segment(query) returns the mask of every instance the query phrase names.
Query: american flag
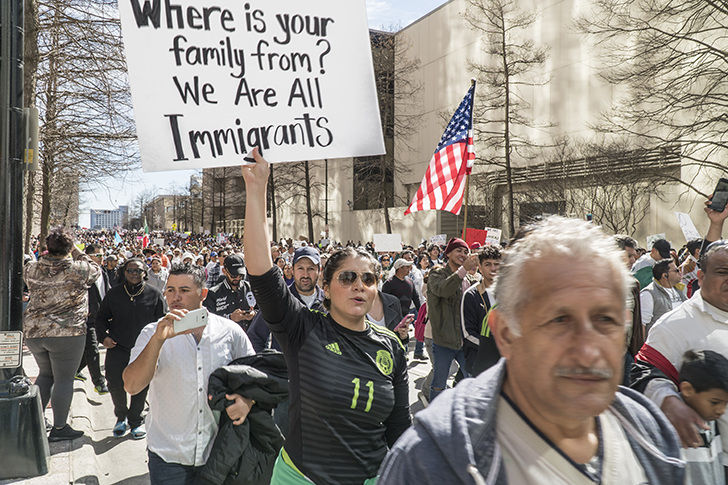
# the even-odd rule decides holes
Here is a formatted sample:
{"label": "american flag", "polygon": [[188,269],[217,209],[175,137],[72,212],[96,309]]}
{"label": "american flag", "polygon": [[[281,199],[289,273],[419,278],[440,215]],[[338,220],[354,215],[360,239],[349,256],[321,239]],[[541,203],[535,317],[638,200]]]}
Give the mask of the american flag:
{"label": "american flag", "polygon": [[415,211],[428,210],[441,210],[459,214],[461,209],[466,177],[471,172],[475,159],[472,130],[472,113],[475,84],[473,84],[459,106],[449,123],[434,153],[420,186],[405,215]]}

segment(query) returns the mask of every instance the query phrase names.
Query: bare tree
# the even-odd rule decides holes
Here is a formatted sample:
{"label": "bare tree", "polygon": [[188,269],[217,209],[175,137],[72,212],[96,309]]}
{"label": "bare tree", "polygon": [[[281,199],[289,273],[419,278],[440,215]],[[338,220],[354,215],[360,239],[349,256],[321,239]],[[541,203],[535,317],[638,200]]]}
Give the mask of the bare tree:
{"label": "bare tree", "polygon": [[386,31],[370,31],[370,37],[375,80],[386,153],[380,156],[360,157],[355,158],[353,168],[354,209],[382,209],[387,233],[392,232],[388,208],[409,203],[405,200],[397,198],[394,181],[403,177],[410,172],[408,168],[396,160],[398,151],[409,151],[411,138],[419,127],[422,115],[419,108],[422,86],[412,75],[420,68],[419,58],[412,58],[409,52],[412,46],[411,41],[401,32],[395,33],[399,26],[392,26]]}
{"label": "bare tree", "polygon": [[[725,80],[728,76],[728,55],[726,50],[725,33],[728,26],[728,8],[725,3],[712,0],[688,0],[677,2],[661,0],[594,0],[592,15],[579,19],[579,27],[596,43],[601,77],[609,83],[623,88],[615,91],[622,94],[604,115],[598,130],[632,137],[644,147],[680,146],[684,167],[692,167],[697,175],[705,167],[726,173],[728,169],[725,163],[728,138],[728,94],[725,88]],[[694,179],[676,177],[676,181],[700,193],[693,184]]]}
{"label": "bare tree", "polygon": [[627,141],[593,142],[574,141],[564,138],[555,143],[556,147],[543,155],[544,163],[514,171],[514,179],[517,183],[514,197],[520,209],[520,222],[525,223],[534,217],[555,213],[585,218],[590,214],[594,222],[615,233],[632,234],[647,215],[653,198],[663,199],[663,186],[670,181],[679,167],[679,151],[644,150],[631,146]]}
{"label": "bare tree", "polygon": [[294,213],[306,215],[307,225],[307,237],[310,242],[314,242],[314,219],[324,217],[314,206],[313,201],[323,191],[324,183],[313,176],[313,171],[319,168],[318,162],[310,161],[275,164],[276,177],[275,181],[276,199],[273,203],[279,204],[290,203]]}
{"label": "bare tree", "polygon": [[526,136],[525,128],[552,126],[547,122],[536,122],[525,115],[531,107],[522,92],[522,88],[543,85],[549,80],[539,79],[535,74],[547,58],[547,47],[536,45],[534,41],[523,37],[523,31],[529,28],[537,18],[535,13],[521,11],[517,0],[466,0],[467,7],[464,17],[466,23],[483,38],[483,51],[491,62],[480,63],[473,60],[468,61],[469,68],[476,73],[480,89],[475,99],[474,114],[474,132],[477,142],[486,148],[485,163],[505,168],[507,184],[507,209],[509,234],[515,234],[515,212],[511,171],[515,156],[524,160],[533,159],[540,148]]}
{"label": "bare tree", "polygon": [[[138,166],[138,156],[135,143],[136,137],[121,39],[120,24],[115,0],[37,0],[37,41],[38,51],[36,100],[40,113],[40,159],[42,164],[41,207],[40,221],[41,241],[45,239],[54,204],[53,189],[69,169],[78,177],[78,189],[91,182],[98,182],[109,176],[118,176],[119,172]],[[32,89],[33,67],[31,63],[27,87]]]}

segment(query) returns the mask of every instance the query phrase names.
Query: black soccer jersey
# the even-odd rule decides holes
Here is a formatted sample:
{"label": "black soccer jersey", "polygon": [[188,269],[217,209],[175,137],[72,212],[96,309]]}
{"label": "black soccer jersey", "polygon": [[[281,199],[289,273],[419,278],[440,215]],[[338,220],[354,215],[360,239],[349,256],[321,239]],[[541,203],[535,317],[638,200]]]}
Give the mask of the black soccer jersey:
{"label": "black soccer jersey", "polygon": [[365,331],[353,331],[338,324],[329,316],[309,309],[289,293],[278,269],[274,267],[262,276],[250,276],[250,283],[263,317],[280,344],[288,363],[290,387],[289,430],[284,447],[296,467],[316,484],[345,484],[360,485],[367,479],[375,476],[387,450],[411,423],[408,402],[408,383],[405,351],[395,334],[386,328],[370,324]]}

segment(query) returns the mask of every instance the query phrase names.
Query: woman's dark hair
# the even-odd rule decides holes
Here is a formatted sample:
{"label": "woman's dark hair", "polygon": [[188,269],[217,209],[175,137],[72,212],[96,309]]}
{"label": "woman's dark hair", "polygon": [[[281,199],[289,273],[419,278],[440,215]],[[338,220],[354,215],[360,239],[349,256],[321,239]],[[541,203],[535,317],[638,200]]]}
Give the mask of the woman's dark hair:
{"label": "woman's dark hair", "polygon": [[126,260],[124,262],[117,270],[118,282],[120,284],[124,284],[126,281],[126,269],[128,265],[134,262],[140,263],[145,271],[143,276],[143,280],[148,280],[148,276],[146,271],[147,267],[146,263],[140,258],[133,257]]}
{"label": "woman's dark hair", "polygon": [[[323,279],[323,284],[331,284],[334,275],[347,259],[356,257],[363,258],[368,260],[377,279],[379,280],[382,268],[377,259],[364,249],[356,249],[350,246],[336,251],[330,255],[324,268]],[[330,311],[331,305],[331,300],[325,297],[323,304],[326,309]]]}
{"label": "woman's dark hair", "polygon": [[46,239],[46,245],[49,255],[56,257],[66,257],[72,250],[74,245],[73,242],[74,240],[72,235],[65,227],[58,226],[51,229]]}

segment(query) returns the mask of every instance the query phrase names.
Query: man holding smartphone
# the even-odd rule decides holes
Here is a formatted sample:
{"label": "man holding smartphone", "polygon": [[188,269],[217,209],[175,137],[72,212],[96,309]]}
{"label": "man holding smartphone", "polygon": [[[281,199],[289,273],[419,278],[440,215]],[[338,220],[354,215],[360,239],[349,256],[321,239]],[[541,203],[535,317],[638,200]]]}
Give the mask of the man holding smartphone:
{"label": "man holding smartphone", "polygon": [[225,280],[209,289],[207,296],[204,301],[204,305],[209,312],[229,319],[237,323],[246,331],[255,315],[255,308],[256,302],[248,282],[243,279],[246,271],[243,259],[239,254],[231,254],[225,258],[222,270]]}
{"label": "man holding smartphone", "polygon": [[[148,385],[150,409],[147,419],[148,423],[147,445],[149,457],[150,480],[153,485],[164,483],[192,483],[209,456],[218,430],[217,420],[207,403],[208,378],[212,372],[234,360],[255,353],[244,331],[230,320],[209,313],[206,325],[176,333],[173,324],[181,320],[189,311],[200,309],[208,293],[203,268],[193,265],[181,265],[172,267],[164,295],[171,311],[158,321],[148,325],[142,330],[131,353],[130,363],[124,372],[124,383],[126,391],[133,395],[142,392]],[[254,402],[237,394],[225,395],[231,403],[225,410],[236,426],[243,423]]]}

